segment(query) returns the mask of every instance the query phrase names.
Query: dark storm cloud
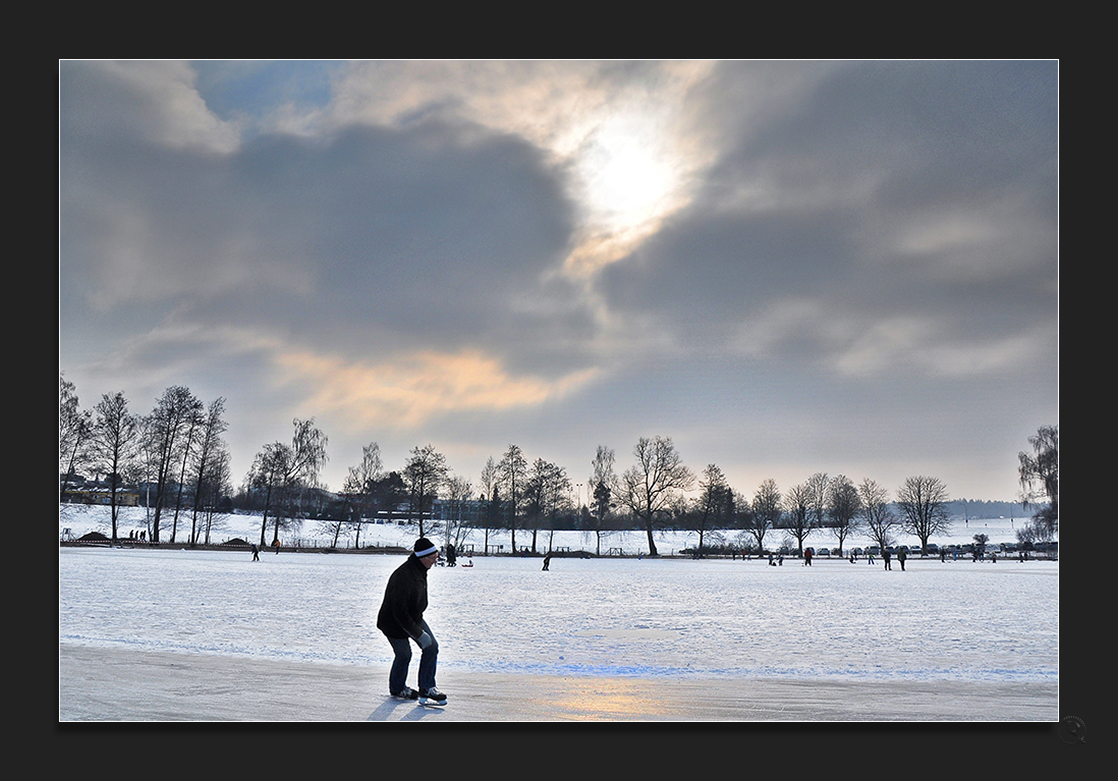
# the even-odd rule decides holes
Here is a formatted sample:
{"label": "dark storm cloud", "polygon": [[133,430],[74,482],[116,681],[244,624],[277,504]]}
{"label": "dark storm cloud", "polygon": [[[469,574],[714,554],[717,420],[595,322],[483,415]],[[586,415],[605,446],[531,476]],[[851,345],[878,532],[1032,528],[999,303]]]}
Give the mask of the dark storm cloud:
{"label": "dark storm cloud", "polygon": [[[558,181],[542,164],[539,151],[518,139],[476,127],[430,120],[402,128],[349,127],[321,140],[262,134],[227,155],[199,148],[172,148],[127,128],[155,124],[141,119],[100,122],[102,101],[116,101],[143,118],[144,101],[121,99],[118,84],[102,84],[66,69],[62,126],[62,267],[64,284],[119,304],[156,300],[171,308],[187,305],[203,320],[270,328],[312,347],[353,354],[385,347],[417,347],[437,337],[445,350],[485,339],[500,350],[536,352],[531,341],[583,328],[586,321],[568,306],[572,298],[562,281],[544,279],[568,248],[572,212]],[[551,308],[528,307],[543,299]]]}
{"label": "dark storm cloud", "polygon": [[570,233],[569,211],[556,184],[541,167],[534,150],[513,138],[491,137],[463,142],[454,127],[429,124],[408,129],[358,128],[347,129],[325,144],[273,138],[256,140],[235,160],[234,182],[247,191],[246,203],[258,203],[261,223],[252,233],[268,239],[267,253],[309,268],[313,277],[303,313],[290,313],[302,327],[323,319],[331,326],[321,335],[360,348],[362,337],[351,325],[381,333],[403,346],[425,342],[437,333],[460,341],[499,336],[511,300],[539,288],[546,271],[560,261]]}

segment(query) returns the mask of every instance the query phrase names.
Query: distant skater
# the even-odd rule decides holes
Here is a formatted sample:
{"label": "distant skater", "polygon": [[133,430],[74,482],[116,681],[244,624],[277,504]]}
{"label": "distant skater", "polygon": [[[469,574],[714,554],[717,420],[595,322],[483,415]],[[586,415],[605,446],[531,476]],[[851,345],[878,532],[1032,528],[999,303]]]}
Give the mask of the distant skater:
{"label": "distant skater", "polygon": [[544,556],[543,562],[542,571],[549,571],[549,567],[551,559],[551,555],[550,551]]}
{"label": "distant skater", "polygon": [[804,562],[805,566],[811,566],[812,561],[813,551],[810,547],[804,550]]}
{"label": "distant skater", "polygon": [[[426,538],[420,538],[415,544],[413,552],[389,577],[376,625],[390,642],[395,656],[389,672],[389,692],[394,698],[404,700],[418,700],[423,704],[446,705],[447,697],[436,688],[437,659],[439,647],[431,629],[422,616],[428,605],[427,574],[439,557],[438,548]],[[406,683],[412,653],[410,644],[413,640],[421,650],[418,674],[418,691],[409,688]]]}
{"label": "distant skater", "polygon": [[898,552],[897,557],[899,563],[902,571],[906,570],[905,569],[906,553],[902,547]]}
{"label": "distant skater", "polygon": [[884,550],[882,553],[884,568],[886,570],[891,570],[891,555],[888,550]]}
{"label": "distant skater", "polygon": [[255,561],[259,561],[259,550],[256,544],[252,544],[251,548],[253,557],[252,560]]}

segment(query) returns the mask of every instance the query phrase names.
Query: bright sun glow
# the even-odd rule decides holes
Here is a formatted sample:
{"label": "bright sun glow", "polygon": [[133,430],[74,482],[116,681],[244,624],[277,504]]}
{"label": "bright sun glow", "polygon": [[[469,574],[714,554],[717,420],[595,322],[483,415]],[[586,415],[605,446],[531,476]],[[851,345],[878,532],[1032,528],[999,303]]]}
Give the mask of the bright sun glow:
{"label": "bright sun glow", "polygon": [[676,188],[674,170],[652,126],[632,120],[616,119],[601,127],[582,148],[579,163],[579,169],[592,219],[613,230],[631,229],[656,218],[668,209]]}

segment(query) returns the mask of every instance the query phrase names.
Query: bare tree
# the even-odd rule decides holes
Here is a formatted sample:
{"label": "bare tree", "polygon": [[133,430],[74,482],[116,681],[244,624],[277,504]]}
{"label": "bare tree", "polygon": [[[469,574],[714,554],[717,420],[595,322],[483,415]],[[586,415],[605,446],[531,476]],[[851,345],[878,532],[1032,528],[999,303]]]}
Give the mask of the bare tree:
{"label": "bare tree", "polygon": [[317,486],[319,474],[327,459],[326,451],[328,440],[321,430],[315,427],[313,419],[305,420],[293,419],[295,431],[290,445],[279,442],[269,444],[256,456],[247,481],[254,488],[264,493],[264,510],[261,528],[260,545],[265,546],[265,536],[270,511],[274,509],[272,516],[274,528],[272,545],[278,546],[281,523],[285,515],[293,522],[295,513],[294,500],[296,491]]}
{"label": "bare tree", "polygon": [[473,495],[474,488],[470,480],[464,477],[451,474],[445,481],[446,510],[444,534],[445,544],[459,550],[470,529],[471,525],[469,515],[469,502]]}
{"label": "bare tree", "polygon": [[155,407],[145,420],[147,446],[154,460],[154,481],[156,491],[151,529],[153,542],[159,542],[161,513],[166,504],[173,476],[173,470],[183,456],[183,440],[185,433],[196,419],[196,411],[200,403],[184,386],[174,386],[167,389],[157,401]]}
{"label": "bare tree", "polygon": [[88,410],[81,410],[74,384],[68,381],[60,373],[59,380],[59,471],[62,481],[60,485],[60,498],[69,487],[69,482],[88,454],[93,425],[92,412]]}
{"label": "bare tree", "polygon": [[1041,426],[1036,435],[1028,438],[1034,453],[1019,452],[1019,477],[1022,488],[1022,503],[1026,506],[1038,504],[1042,497],[1047,497],[1048,505],[1037,512],[1034,519],[1038,532],[1049,541],[1058,530],[1059,458],[1058,442],[1059,438],[1058,426]]}
{"label": "bare tree", "polygon": [[[195,397],[191,396],[191,401],[183,427],[184,433],[181,444],[181,463],[177,480],[175,505],[172,519],[171,542],[176,542],[178,517],[182,507],[188,465],[193,455],[199,433],[205,422],[203,403]],[[193,528],[190,541],[193,543]]]}
{"label": "bare tree", "polygon": [[806,537],[817,528],[816,503],[817,492],[809,481],[792,487],[785,496],[784,503],[786,525],[798,544],[798,554],[802,556]]}
{"label": "bare tree", "polygon": [[[197,524],[199,510],[212,506],[216,499],[220,498],[220,493],[216,495],[207,481],[220,480],[223,474],[222,470],[213,468],[215,461],[221,459],[226,447],[222,436],[229,426],[224,418],[225,410],[225,397],[220,397],[211,403],[205,415],[193,454],[194,494],[190,541],[193,545],[197,539]],[[228,459],[224,458],[225,467],[228,468]]]}
{"label": "bare tree", "polygon": [[705,469],[699,483],[700,493],[694,508],[694,526],[699,535],[698,546],[699,555],[702,555],[707,532],[727,528],[734,509],[733,493],[721,468],[714,464],[709,464]]}
{"label": "bare tree", "polygon": [[510,444],[498,465],[498,488],[505,498],[504,502],[507,506],[507,527],[510,531],[512,552],[516,553],[516,531],[519,521],[519,512],[522,493],[527,471],[527,462],[521,450],[518,446]]}
{"label": "bare tree", "polygon": [[745,528],[755,539],[759,553],[764,552],[763,540],[767,532],[777,526],[782,517],[783,498],[774,479],[769,478],[763,481],[758,488],[753,498],[748,515],[745,521]]}
{"label": "bare tree", "polygon": [[900,521],[890,507],[888,491],[875,481],[867,478],[863,480],[858,489],[861,508],[861,516],[869,536],[882,551],[894,544],[893,534]]}
{"label": "bare tree", "polygon": [[424,517],[431,512],[434,500],[438,497],[438,493],[448,474],[448,469],[444,455],[436,451],[431,444],[413,448],[411,455],[404,469],[403,478],[408,490],[410,520],[414,523],[418,516],[418,532],[420,537],[426,536]]}
{"label": "bare tree", "polygon": [[489,456],[481,473],[480,480],[483,494],[480,498],[483,504],[480,514],[479,521],[483,531],[483,551],[487,556],[489,533],[499,521],[499,469],[493,458]]}
{"label": "bare tree", "polygon": [[190,517],[190,544],[195,544],[198,539],[198,512],[216,501],[216,496],[206,481],[221,476],[221,469],[215,470],[211,468],[225,449],[225,441],[220,438],[229,427],[225,419],[225,398],[219,398],[210,402],[210,406],[202,420],[196,446],[192,454],[192,473],[195,484],[195,499],[193,499],[193,512]]}
{"label": "bare tree", "polygon": [[570,498],[571,484],[567,476],[565,469],[543,459],[537,458],[528,477],[525,493],[527,514],[531,522],[532,537],[531,550],[534,554],[537,549],[537,535],[540,528],[545,526],[554,531],[556,517],[561,510],[570,506]]}
{"label": "bare tree", "polygon": [[[361,461],[358,465],[349,467],[343,485],[342,491],[345,497],[347,511],[356,516],[354,520],[350,521],[355,533],[354,547],[360,547],[360,536],[363,518],[371,513],[372,505],[373,488],[383,475],[383,462],[378,442],[372,442],[363,448]],[[341,524],[338,525],[335,531],[335,547],[341,531]]]}
{"label": "bare tree", "polygon": [[858,491],[850,479],[841,474],[831,480],[828,492],[827,513],[832,533],[838,541],[838,552],[842,557],[843,549],[843,544],[846,538],[857,530],[861,506],[861,502]]}
{"label": "bare tree", "polygon": [[653,535],[654,526],[661,515],[669,511],[679,493],[691,489],[695,481],[694,475],[683,463],[670,438],[657,436],[652,438],[640,438],[633,451],[638,462],[621,476],[619,501],[640,520],[646,532],[650,556],[658,556]]}
{"label": "bare tree", "polygon": [[928,540],[932,535],[947,534],[950,530],[950,521],[946,506],[949,499],[946,487],[938,478],[923,476],[908,477],[896,495],[896,502],[902,513],[901,525],[904,530],[920,539],[923,554],[927,553]]}
{"label": "bare tree", "polygon": [[827,505],[831,479],[826,473],[814,473],[805,484],[809,497],[808,505],[810,517],[810,526],[814,529],[820,529],[824,527],[827,516]]}
{"label": "bare tree", "polygon": [[596,539],[596,554],[600,555],[602,536],[608,532],[607,520],[611,511],[615,506],[613,496],[614,488],[617,484],[617,477],[614,470],[615,457],[612,449],[598,445],[594,459],[591,463],[592,469],[588,484],[592,493],[591,511],[587,520]]}
{"label": "bare tree", "polygon": [[232,493],[230,461],[230,455],[223,442],[207,461],[204,475],[201,480],[197,501],[202,513],[202,538],[204,544],[209,544],[212,530],[214,529],[218,508],[222,501]]}
{"label": "bare tree", "polygon": [[91,440],[93,457],[97,466],[108,478],[110,489],[111,539],[115,542],[118,537],[118,496],[121,486],[121,475],[136,455],[141,431],[138,417],[129,413],[123,391],[112,394],[104,394],[96,407]]}
{"label": "bare tree", "polygon": [[[290,460],[290,450],[284,443],[274,442],[268,444],[257,454],[246,478],[246,492],[261,494],[262,510],[262,518],[259,544],[262,548],[266,545],[265,538],[269,516],[278,502],[285,474],[287,473]],[[277,520],[276,536],[278,540],[278,522]]]}

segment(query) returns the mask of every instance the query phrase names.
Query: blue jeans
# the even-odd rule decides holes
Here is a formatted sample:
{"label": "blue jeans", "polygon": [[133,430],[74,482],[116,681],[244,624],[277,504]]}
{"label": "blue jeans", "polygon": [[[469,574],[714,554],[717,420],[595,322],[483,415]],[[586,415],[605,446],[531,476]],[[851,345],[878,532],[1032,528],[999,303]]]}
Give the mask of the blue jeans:
{"label": "blue jeans", "polygon": [[[408,671],[412,654],[410,638],[388,638],[395,655],[390,671],[389,682],[390,693],[400,692],[405,688]],[[438,644],[433,633],[427,623],[423,620],[422,627],[432,639],[432,643],[421,652],[418,674],[418,686],[421,691],[436,687],[435,677],[437,664]]]}

